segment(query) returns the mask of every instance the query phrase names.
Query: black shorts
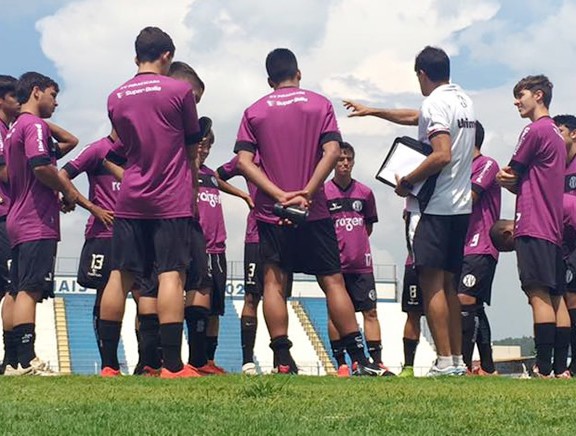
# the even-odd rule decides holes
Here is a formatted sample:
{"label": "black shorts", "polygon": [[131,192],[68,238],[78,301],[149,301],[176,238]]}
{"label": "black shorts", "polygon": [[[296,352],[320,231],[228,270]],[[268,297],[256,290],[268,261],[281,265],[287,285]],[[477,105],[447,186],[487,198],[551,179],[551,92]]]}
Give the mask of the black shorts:
{"label": "black shorts", "polygon": [[297,227],[289,226],[283,226],[259,221],[258,225],[260,240],[260,253],[263,264],[271,263],[277,265],[286,272],[304,273],[318,276],[331,275],[341,272],[338,244],[334,227],[333,221],[329,218],[321,220],[303,223]]}
{"label": "black shorts", "polygon": [[156,219],[132,219],[116,218],[114,222],[112,244],[112,256],[111,269],[130,271],[148,278],[154,266],[159,274],[164,272],[175,271],[183,271],[187,268],[190,261],[190,245],[192,222],[192,218]]}
{"label": "black shorts", "polygon": [[546,240],[530,237],[523,236],[515,238],[515,248],[517,259],[517,265],[522,288],[525,292],[532,287],[546,288],[551,295],[563,295],[566,288],[566,278],[565,265],[560,247]]}
{"label": "black shorts", "polygon": [[353,303],[356,312],[361,312],[376,309],[377,299],[376,287],[373,273],[343,273],[346,289]]}
{"label": "black shorts", "polygon": [[10,292],[10,265],[12,253],[7,233],[6,224],[6,217],[2,217],[0,220],[0,299],[8,292]]}
{"label": "black shorts", "polygon": [[37,241],[23,242],[12,249],[12,259],[10,272],[12,289],[10,294],[15,295],[21,291],[27,291],[41,294],[41,299],[54,298],[54,272],[58,240],[39,240]]}
{"label": "black shorts", "polygon": [[211,296],[211,301],[210,316],[223,316],[225,313],[225,299],[226,291],[227,269],[226,253],[219,253],[217,254],[208,254],[209,263],[208,263],[212,279]]}
{"label": "black shorts", "polygon": [[193,220],[191,228],[191,239],[190,250],[191,260],[188,266],[186,277],[185,290],[188,291],[195,291],[212,287],[212,277],[208,262],[208,256],[206,252],[206,241],[201,226],[197,220]]}
{"label": "black shorts", "polygon": [[264,275],[263,266],[260,259],[260,247],[258,243],[246,243],[244,247],[244,290],[246,294],[251,294],[257,297],[263,297],[263,277]]}
{"label": "black shorts", "polygon": [[468,295],[476,298],[479,303],[485,303],[490,305],[491,301],[491,290],[496,268],[497,261],[490,255],[469,255],[464,256],[461,273],[458,286],[458,293]]}
{"label": "black shorts", "polygon": [[418,276],[415,267],[412,265],[407,265],[404,270],[402,299],[401,303],[402,311],[406,313],[411,312],[424,313],[424,304],[422,291],[419,285]]}
{"label": "black shorts", "polygon": [[565,260],[565,264],[566,272],[565,276],[566,278],[566,292],[576,293],[576,250],[567,256]]}
{"label": "black shorts", "polygon": [[112,242],[112,238],[93,238],[85,241],[80,258],[77,279],[78,283],[85,288],[96,289],[103,289],[107,283],[110,273],[111,254]]}
{"label": "black shorts", "polygon": [[413,247],[415,264],[417,268],[424,267],[442,270],[450,272],[456,275],[460,273],[463,257],[465,238],[467,233],[469,218],[469,214],[459,215],[434,215],[423,213],[420,217],[414,233]]}

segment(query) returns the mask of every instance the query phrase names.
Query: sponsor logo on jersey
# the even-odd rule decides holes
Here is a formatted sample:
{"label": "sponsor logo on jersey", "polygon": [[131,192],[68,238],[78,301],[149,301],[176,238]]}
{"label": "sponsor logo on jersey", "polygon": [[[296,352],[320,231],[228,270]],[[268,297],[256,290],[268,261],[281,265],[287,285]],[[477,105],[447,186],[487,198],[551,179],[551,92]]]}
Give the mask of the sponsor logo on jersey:
{"label": "sponsor logo on jersey", "polygon": [[358,200],[356,200],[352,203],[352,207],[354,211],[358,212],[362,211],[363,207],[362,201]]}
{"label": "sponsor logo on jersey", "polygon": [[335,220],[335,224],[336,228],[343,228],[347,231],[351,231],[355,228],[364,226],[364,221],[362,217],[343,217]]}

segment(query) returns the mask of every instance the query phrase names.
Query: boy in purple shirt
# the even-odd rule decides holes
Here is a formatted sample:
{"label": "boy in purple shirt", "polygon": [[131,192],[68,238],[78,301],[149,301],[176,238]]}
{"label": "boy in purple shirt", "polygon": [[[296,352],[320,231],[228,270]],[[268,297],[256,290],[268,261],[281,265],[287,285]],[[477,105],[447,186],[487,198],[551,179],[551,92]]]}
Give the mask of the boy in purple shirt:
{"label": "boy in purple shirt", "polygon": [[[485,132],[481,123],[476,120],[476,135],[471,179],[473,207],[465,243],[463,264],[459,282],[458,294],[461,305],[463,352],[463,357],[469,371],[482,375],[494,374],[495,370],[492,355],[490,326],[484,308],[484,303],[490,305],[492,284],[498,258],[498,252],[492,244],[489,235],[490,228],[500,216],[501,202],[501,189],[495,179],[499,169],[497,162],[492,158],[482,155],[480,151],[483,143]],[[477,343],[482,365],[477,368],[472,368],[472,357],[474,348]]]}
{"label": "boy in purple shirt", "polygon": [[160,338],[163,354],[162,378],[171,378],[199,376],[196,371],[182,363],[181,348],[184,310],[183,293],[185,272],[190,260],[190,240],[194,203],[193,195],[195,182],[192,173],[193,162],[191,156],[196,150],[195,145],[200,139],[194,92],[190,85],[185,82],[166,77],[175,51],[171,38],[159,28],[147,27],[140,32],[135,43],[138,74],[112,92],[108,99],[109,117],[123,145],[127,160],[126,167],[116,205],[112,244],[112,272],[102,295],[99,329],[102,346],[102,376],[116,376],[120,374],[117,353],[126,296],[137,275],[149,276],[153,266],[157,269],[159,282],[158,307]]}
{"label": "boy in purple shirt", "polygon": [[77,139],[62,129],[56,128],[73,140],[61,147],[52,141],[53,129],[43,119],[50,117],[57,106],[56,97],[59,90],[58,85],[51,79],[33,71],[21,75],[16,88],[16,95],[21,106],[21,111],[5,138],[5,158],[8,171],[10,206],[6,223],[12,249],[11,280],[14,302],[11,321],[16,348],[16,360],[6,367],[5,375],[39,374],[44,375],[51,372],[47,365],[36,356],[34,348],[36,303],[53,296],[53,275],[57,243],[60,239],[59,216],[61,205],[57,192],[63,193],[64,210],[72,210],[79,194],[69,180],[59,176],[56,166],[56,159],[72,149],[77,143]]}
{"label": "boy in purple shirt", "polygon": [[[366,358],[361,336],[355,319],[354,308],[345,288],[340,266],[337,241],[333,224],[326,203],[323,184],[339,158],[341,138],[332,105],[327,99],[313,92],[299,88],[301,76],[295,55],[289,49],[275,49],[267,55],[266,64],[269,85],[275,90],[250,106],[245,112],[239,129],[235,150],[239,155],[239,169],[258,188],[255,198],[255,216],[258,222],[261,254],[264,262],[264,313],[271,339],[278,373],[297,373],[297,367],[290,353],[291,342],[288,338],[288,317],[285,292],[290,272],[302,272],[315,275],[327,298],[328,311],[352,360],[358,362],[357,374],[382,375],[383,371]],[[285,206],[296,206],[308,209],[309,215],[304,223],[296,227],[286,220],[282,221],[273,213],[275,202]],[[260,168],[253,161],[257,152],[260,158]]]}
{"label": "boy in purple shirt", "polygon": [[564,192],[572,195],[576,195],[576,159],[574,159],[576,156],[576,117],[572,115],[556,115],[553,119],[559,130],[566,144],[567,154],[565,177]]}
{"label": "boy in purple shirt", "polygon": [[[380,325],[377,312],[377,296],[369,238],[372,232],[373,224],[378,221],[375,199],[371,189],[351,177],[355,161],[355,150],[348,142],[342,142],[340,156],[336,166],[334,178],[324,184],[328,207],[334,223],[339,246],[341,267],[346,289],[353,303],[355,311],[362,312],[364,320],[364,334],[369,354],[373,362],[385,371],[385,375],[393,375],[382,363],[381,353],[382,347]],[[329,318],[328,329],[333,356],[338,366],[337,373],[339,377],[349,377],[350,371],[345,359],[345,348],[332,320]]]}
{"label": "boy in purple shirt", "polygon": [[517,108],[521,117],[530,119],[531,123],[523,129],[509,165],[498,172],[497,179],[499,184],[517,196],[514,237],[521,287],[527,295],[533,312],[536,355],[535,375],[550,376],[552,369],[552,351],[566,341],[565,328],[571,324],[566,310],[561,310],[565,285],[564,267],[561,248],[563,227],[562,216],[562,201],[566,160],[566,146],[558,129],[549,115],[549,107],[552,97],[552,84],[545,75],[525,77],[516,84],[513,91]]}

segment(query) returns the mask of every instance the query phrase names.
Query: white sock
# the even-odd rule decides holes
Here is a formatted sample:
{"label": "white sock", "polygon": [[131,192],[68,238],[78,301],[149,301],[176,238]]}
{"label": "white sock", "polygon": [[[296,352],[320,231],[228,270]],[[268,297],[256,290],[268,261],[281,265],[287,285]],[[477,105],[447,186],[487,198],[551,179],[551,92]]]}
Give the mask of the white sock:
{"label": "white sock", "polygon": [[453,366],[453,360],[452,356],[439,356],[441,355],[437,356],[436,366],[440,369],[444,369],[448,367]]}
{"label": "white sock", "polygon": [[463,356],[461,355],[453,355],[452,357],[454,366],[464,366]]}

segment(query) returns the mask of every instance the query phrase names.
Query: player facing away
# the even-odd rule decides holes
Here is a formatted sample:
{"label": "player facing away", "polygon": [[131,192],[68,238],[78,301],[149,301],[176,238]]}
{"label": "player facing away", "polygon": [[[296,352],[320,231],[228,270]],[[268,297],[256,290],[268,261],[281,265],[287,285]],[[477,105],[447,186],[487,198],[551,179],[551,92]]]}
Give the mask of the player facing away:
{"label": "player facing away", "polygon": [[[290,353],[292,344],[288,337],[288,315],[285,294],[290,273],[299,272],[315,275],[326,296],[328,312],[352,360],[358,362],[357,373],[361,375],[382,375],[383,371],[365,357],[362,337],[357,325],[352,301],[346,291],[341,271],[336,234],[327,206],[323,183],[335,166],[340,154],[341,137],[331,103],[319,94],[300,88],[301,75],[296,58],[289,49],[278,48],[269,53],[266,59],[268,83],[274,89],[245,110],[238,133],[235,149],[239,156],[239,168],[243,175],[258,187],[255,199],[255,212],[260,238],[260,250],[264,267],[264,293],[263,310],[270,336],[277,372],[282,373],[297,373],[297,367]],[[296,227],[288,221],[279,219],[273,212],[275,203],[309,209],[307,221]],[[256,166],[254,159],[258,152],[260,159],[260,167]]]}
{"label": "player facing away", "polygon": [[[415,58],[415,70],[422,94],[426,97],[419,111],[410,109],[375,109],[350,101],[344,101],[345,107],[352,110],[349,116],[375,116],[401,125],[418,125],[418,139],[431,146],[432,152],[415,170],[399,179],[395,191],[399,196],[407,197],[407,209],[411,214],[411,220],[418,220],[413,241],[414,259],[424,299],[425,312],[437,351],[437,360],[429,372],[428,376],[463,375],[467,372],[462,356],[460,306],[455,285],[462,263],[464,245],[472,203],[470,178],[474,143],[475,115],[472,100],[458,85],[450,83],[450,60],[444,51],[438,48],[427,46]],[[432,177],[434,181],[432,192],[425,201],[410,195],[415,185]]]}
{"label": "player facing away", "polygon": [[[479,375],[486,375],[495,374],[495,369],[492,354],[490,325],[484,309],[484,304],[490,305],[492,284],[498,259],[498,252],[494,247],[489,236],[490,229],[496,220],[500,218],[501,200],[501,189],[495,179],[499,169],[497,162],[493,159],[480,153],[485,133],[481,123],[476,120],[476,129],[474,154],[471,177],[473,206],[464,249],[464,256],[458,289],[458,295],[461,305],[462,333],[462,347],[464,361],[469,371]],[[472,358],[475,345],[477,345],[480,356],[481,364],[476,368],[472,368]]]}
{"label": "player facing away", "polygon": [[[6,164],[8,171],[9,195],[11,202],[6,223],[12,249],[11,280],[14,302],[11,314],[11,324],[15,342],[16,360],[6,366],[5,375],[19,375],[28,374],[49,375],[51,371],[47,364],[38,358],[35,353],[36,319],[36,304],[55,295],[53,278],[57,244],[60,238],[59,214],[61,206],[66,210],[72,210],[78,197],[78,192],[69,180],[59,176],[56,164],[57,159],[73,149],[79,140],[61,128],[43,121],[52,115],[57,105],[56,99],[59,89],[57,83],[48,77],[35,72],[27,72],[20,77],[16,89],[16,95],[21,107],[20,113],[7,134],[4,142]],[[62,204],[59,199],[58,192],[63,194]]]}
{"label": "player facing away", "polygon": [[[364,320],[364,335],[369,355],[374,363],[384,370],[384,375],[393,375],[382,362],[381,330],[377,312],[377,296],[369,238],[372,233],[373,226],[378,220],[375,198],[371,189],[351,177],[355,161],[355,149],[347,142],[342,142],[340,154],[335,170],[334,177],[324,185],[328,208],[333,220],[338,241],[342,273],[347,291],[357,312],[362,312]],[[333,356],[337,363],[337,376],[348,378],[350,371],[345,359],[345,347],[342,343],[340,336],[331,319],[328,320],[328,329]]]}
{"label": "player facing away", "polygon": [[498,183],[516,196],[516,212],[514,236],[520,282],[532,308],[536,349],[536,363],[533,373],[548,377],[552,371],[552,354],[557,342],[564,340],[560,328],[570,327],[570,320],[562,298],[565,288],[565,274],[562,254],[563,208],[562,201],[566,160],[566,147],[560,132],[549,115],[549,107],[552,97],[552,84],[545,75],[526,76],[516,84],[513,90],[514,102],[520,116],[532,122],[521,131],[518,143],[508,166],[501,169],[497,176]]}
{"label": "player facing away", "polygon": [[196,164],[189,156],[199,139],[199,129],[194,92],[189,84],[166,76],[173,58],[175,48],[171,38],[159,28],[147,27],[140,32],[135,43],[138,74],[112,92],[107,100],[109,117],[124,147],[127,163],[116,205],[112,242],[112,272],[102,295],[99,330],[102,347],[102,376],[115,376],[120,374],[117,353],[127,291],[131,289],[136,275],[150,276],[153,266],[157,269],[159,285],[157,305],[163,368],[160,377],[169,378],[198,376],[197,372],[183,364],[181,354],[184,308],[183,295],[185,272],[190,260],[190,240],[193,211],[195,206],[192,167]]}
{"label": "player facing away", "polygon": [[10,294],[9,263],[11,259],[11,250],[6,227],[6,219],[10,203],[8,193],[9,189],[6,162],[4,155],[4,140],[9,130],[11,124],[19,113],[20,105],[16,97],[16,89],[17,79],[11,76],[0,75],[0,200],[0,300],[4,299],[2,306],[4,356],[0,373],[4,371],[7,364],[17,368],[16,344],[12,328],[11,316],[14,299]]}

